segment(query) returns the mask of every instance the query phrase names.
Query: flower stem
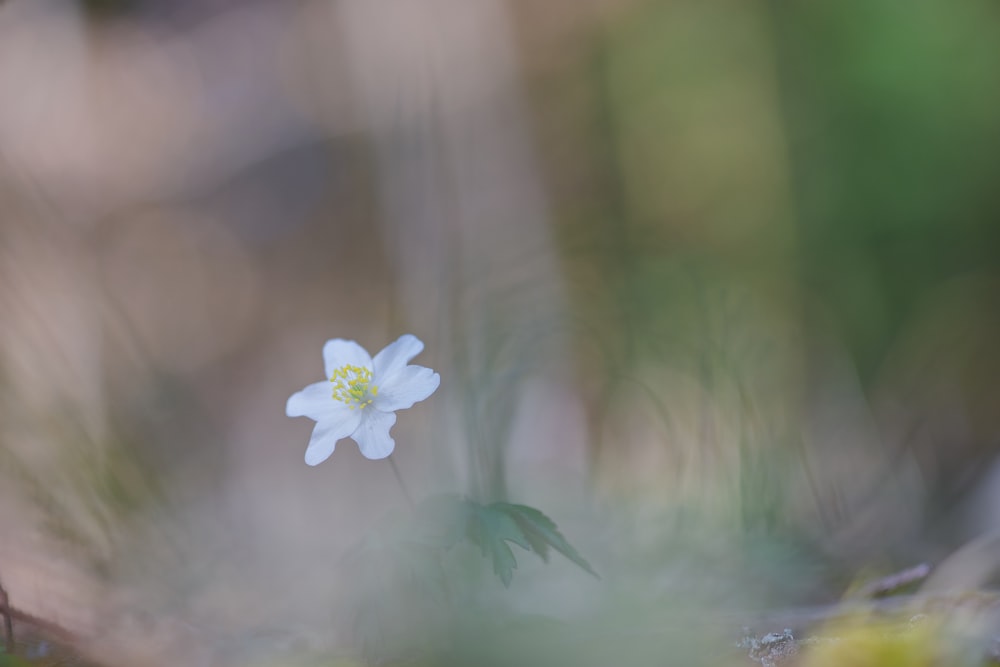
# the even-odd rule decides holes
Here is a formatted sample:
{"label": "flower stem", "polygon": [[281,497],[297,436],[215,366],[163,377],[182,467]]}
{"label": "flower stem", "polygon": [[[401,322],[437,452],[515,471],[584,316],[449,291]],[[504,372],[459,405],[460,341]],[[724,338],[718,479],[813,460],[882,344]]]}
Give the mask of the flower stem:
{"label": "flower stem", "polygon": [[415,505],[405,483],[404,482],[396,464],[394,459],[390,456],[388,459],[403,495],[412,509],[415,509]]}

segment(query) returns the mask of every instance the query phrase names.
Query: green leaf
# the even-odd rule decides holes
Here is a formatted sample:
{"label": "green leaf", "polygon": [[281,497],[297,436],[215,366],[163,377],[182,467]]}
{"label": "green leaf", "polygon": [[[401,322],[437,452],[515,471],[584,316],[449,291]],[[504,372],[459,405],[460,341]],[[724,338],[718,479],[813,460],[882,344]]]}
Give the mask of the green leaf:
{"label": "green leaf", "polygon": [[504,503],[496,503],[503,506],[503,511],[513,518],[533,549],[547,563],[548,546],[550,546],[587,572],[596,577],[601,578],[587,561],[572,547],[559,531],[555,523],[548,517],[540,511],[529,506]]}
{"label": "green leaf", "polygon": [[468,501],[474,512],[468,521],[467,536],[470,541],[479,546],[484,557],[492,557],[494,573],[498,576],[505,587],[509,585],[517,565],[516,558],[507,542],[512,542],[526,550],[532,550],[531,544],[515,520],[495,504],[488,506],[484,506]]}
{"label": "green leaf", "polygon": [[464,539],[479,547],[483,556],[491,559],[494,572],[505,586],[509,586],[518,564],[510,542],[536,554],[547,563],[550,549],[554,549],[587,572],[600,578],[588,562],[567,542],[553,521],[540,511],[529,506],[500,502],[485,505],[454,495],[439,495],[424,501],[418,508],[418,514],[426,532],[432,534],[434,542],[448,549]]}

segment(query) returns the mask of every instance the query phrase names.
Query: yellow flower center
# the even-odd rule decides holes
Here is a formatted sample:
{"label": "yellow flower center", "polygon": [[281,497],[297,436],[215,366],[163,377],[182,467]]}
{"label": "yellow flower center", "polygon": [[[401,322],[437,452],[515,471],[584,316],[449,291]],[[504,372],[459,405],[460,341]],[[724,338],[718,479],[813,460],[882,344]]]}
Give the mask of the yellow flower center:
{"label": "yellow flower center", "polygon": [[359,408],[363,409],[372,403],[378,392],[378,387],[371,384],[372,373],[370,369],[348,364],[336,369],[330,379],[333,386],[332,398],[346,404],[352,409]]}

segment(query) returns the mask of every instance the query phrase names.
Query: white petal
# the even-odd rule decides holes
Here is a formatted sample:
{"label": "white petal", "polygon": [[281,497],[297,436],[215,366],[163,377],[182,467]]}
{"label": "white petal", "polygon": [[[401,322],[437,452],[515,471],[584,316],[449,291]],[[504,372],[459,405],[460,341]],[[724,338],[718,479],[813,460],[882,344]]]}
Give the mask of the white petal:
{"label": "white petal", "polygon": [[331,377],[335,370],[346,365],[350,365],[372,369],[373,363],[371,358],[367,351],[356,342],[342,339],[333,339],[326,342],[323,349],[323,355],[327,380]]}
{"label": "white petal", "polygon": [[332,409],[336,409],[338,405],[346,407],[332,398],[332,385],[328,380],[309,385],[289,398],[286,405],[286,416],[292,417],[306,416],[318,421]]}
{"label": "white petal", "polygon": [[309,466],[314,466],[326,460],[334,451],[337,441],[352,434],[357,430],[363,414],[358,410],[344,410],[336,413],[336,418],[326,419],[317,423],[313,431],[305,456],[305,461]]}
{"label": "white petal", "polygon": [[378,393],[373,402],[373,407],[381,411],[390,412],[409,408],[415,403],[423,400],[433,394],[440,384],[440,376],[431,369],[415,365],[410,365],[404,367],[386,379],[378,388]]}
{"label": "white petal", "polygon": [[389,434],[390,429],[396,421],[396,415],[391,412],[383,412],[373,409],[364,410],[364,416],[359,427],[351,436],[359,446],[362,455],[369,459],[382,459],[388,457],[394,449],[394,441]]}
{"label": "white petal", "polygon": [[404,367],[409,361],[423,350],[424,344],[415,335],[405,334],[379,352],[374,359],[374,373],[377,384],[379,379],[388,377]]}

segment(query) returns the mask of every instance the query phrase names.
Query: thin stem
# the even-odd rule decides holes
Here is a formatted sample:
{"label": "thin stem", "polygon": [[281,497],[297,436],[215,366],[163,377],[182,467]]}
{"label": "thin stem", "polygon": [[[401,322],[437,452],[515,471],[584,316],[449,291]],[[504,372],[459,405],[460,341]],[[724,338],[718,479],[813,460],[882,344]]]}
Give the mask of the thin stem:
{"label": "thin stem", "polygon": [[394,459],[390,456],[388,459],[403,495],[412,509],[415,509],[415,505],[405,483],[404,482],[396,464]]}
{"label": "thin stem", "polygon": [[13,632],[13,626],[11,612],[8,595],[0,582],[0,613],[3,617],[4,631],[4,646],[7,653],[12,653],[15,647]]}

